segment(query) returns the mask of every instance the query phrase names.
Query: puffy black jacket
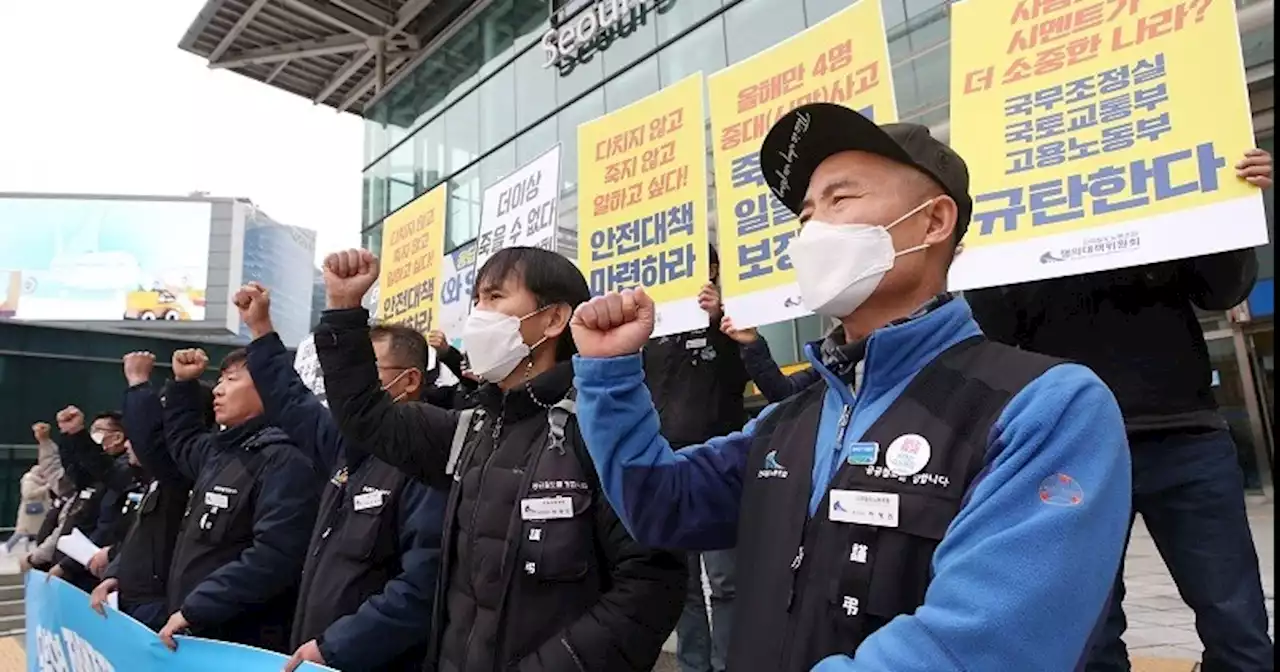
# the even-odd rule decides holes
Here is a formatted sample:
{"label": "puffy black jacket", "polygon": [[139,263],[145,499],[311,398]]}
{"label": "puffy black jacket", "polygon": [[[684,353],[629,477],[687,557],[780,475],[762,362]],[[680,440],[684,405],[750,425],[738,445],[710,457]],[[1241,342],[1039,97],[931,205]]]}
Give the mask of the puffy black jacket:
{"label": "puffy black jacket", "polygon": [[[471,430],[455,476],[445,474],[459,414],[419,403],[396,404],[380,389],[364,310],[326,311],[315,338],[331,409],[352,449],[367,451],[438,488],[453,486],[446,519],[442,590],[432,652],[440,671],[559,671],[616,672],[651,669],[682,608],[687,574],[681,556],[642,547],[632,539],[602,495],[573,420],[566,429],[568,442],[561,450],[549,449],[547,407],[567,396],[573,380],[569,361],[533,380],[528,387],[503,394],[494,386],[482,386],[480,425]],[[571,515],[544,521],[524,520],[523,505],[553,497],[571,504]]]}
{"label": "puffy black jacket", "polygon": [[182,523],[193,482],[178,469],[165,448],[161,400],[149,384],[142,384],[126,390],[122,407],[124,427],[140,463],[152,479],[143,495],[133,524],[122,542],[114,548],[114,556],[106,576],[118,579],[121,609],[130,614],[135,607],[167,600],[168,579],[178,532]]}
{"label": "puffy black jacket", "polygon": [[1257,276],[1256,251],[1247,249],[1170,262],[965,292],[975,318],[988,338],[1032,351],[1078,362],[1094,370],[1115,393],[1130,432],[1217,428],[1227,426],[1216,410],[1207,345],[1193,306],[1212,311],[1226,311],[1245,300]]}
{"label": "puffy black jacket", "polygon": [[715,436],[724,436],[741,429],[748,420],[744,405],[745,387],[749,379],[743,364],[737,343],[715,328],[704,329],[652,339],[644,347],[645,378],[660,418],[663,436],[676,446],[701,443]]}
{"label": "puffy black jacket", "polygon": [[168,589],[170,611],[181,611],[196,635],[285,652],[301,571],[318,504],[320,481],[311,462],[292,446],[286,433],[258,418],[218,433],[206,433],[201,425],[197,403],[197,382],[174,383],[165,402],[165,444],[181,472],[194,481],[192,496],[178,539]]}
{"label": "puffy black jacket", "polygon": [[293,367],[293,359],[276,333],[255,339],[248,347],[248,367],[264,405],[266,418],[289,433],[297,448],[314,463],[326,479],[316,523],[311,536],[294,621],[291,648],[315,639],[328,666],[350,672],[357,670],[419,670],[423,664],[429,639],[439,562],[442,526],[448,491],[431,489],[381,460],[356,451],[349,455],[332,414],[305,387]]}

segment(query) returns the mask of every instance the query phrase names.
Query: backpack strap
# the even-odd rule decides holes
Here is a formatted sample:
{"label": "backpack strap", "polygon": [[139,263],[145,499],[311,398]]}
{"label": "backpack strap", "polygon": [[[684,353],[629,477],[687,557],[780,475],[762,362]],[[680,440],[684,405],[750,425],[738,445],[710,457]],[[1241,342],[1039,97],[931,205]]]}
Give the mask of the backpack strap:
{"label": "backpack strap", "polygon": [[567,396],[548,409],[548,449],[556,449],[561,455],[565,454],[565,429],[570,417],[576,413],[576,390],[571,388]]}
{"label": "backpack strap", "polygon": [[470,431],[473,419],[479,409],[469,408],[459,412],[458,418],[446,467],[446,476],[453,476],[457,468],[458,462]]}

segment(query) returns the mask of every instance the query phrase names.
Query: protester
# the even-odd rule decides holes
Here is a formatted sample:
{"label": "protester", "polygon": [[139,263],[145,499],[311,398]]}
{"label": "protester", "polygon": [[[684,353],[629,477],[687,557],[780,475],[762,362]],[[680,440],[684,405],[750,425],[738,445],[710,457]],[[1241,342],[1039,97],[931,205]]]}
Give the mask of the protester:
{"label": "protester", "polygon": [[16,545],[20,542],[32,543],[36,538],[51,506],[51,486],[53,478],[53,464],[57,454],[56,446],[51,439],[51,427],[46,423],[36,423],[31,427],[37,444],[37,462],[20,478],[20,492],[21,498],[17,512],[14,532],[4,546],[6,552],[11,553]]}
{"label": "protester", "polygon": [[602,496],[573,417],[570,357],[575,349],[566,327],[573,308],[590,297],[584,278],[565,257],[535,248],[509,247],[493,255],[477,273],[474,305],[462,340],[473,372],[484,379],[480,408],[456,413],[413,401],[396,404],[383,388],[360,301],[378,277],[378,261],[367,251],[355,250],[329,255],[324,264],[327,307],[315,337],[331,408],[351,449],[367,452],[440,489],[453,486],[445,525],[441,590],[435,601],[440,613],[433,637],[431,658],[442,672],[491,670],[612,672],[650,670],[679,615],[687,575],[680,556],[642,547],[631,538]]}
{"label": "protester", "polygon": [[[721,319],[720,328],[721,332],[738,343],[745,368],[752,381],[766,400],[771,403],[780,402],[823,379],[815,368],[806,368],[791,374],[784,374],[772,356],[767,342],[756,328],[737,328],[730,316],[726,315]],[[854,383],[855,389],[861,381],[856,379]]]}
{"label": "protester", "polygon": [[49,438],[48,443],[53,443],[52,449],[54,454],[51,460],[52,468],[52,505],[37,535],[35,548],[19,559],[19,569],[24,572],[33,568],[44,570],[50,568],[56,554],[56,544],[71,512],[81,505],[77,488],[74,481],[62,465],[59,446]]}
{"label": "protester", "polygon": [[[86,570],[90,576],[78,581],[76,585],[88,584],[90,590],[104,576],[111,558],[113,546],[123,540],[131,526],[149,478],[136,460],[128,438],[123,438],[124,453],[117,456],[102,482],[103,494],[92,529],[85,535],[98,549],[84,567],[73,558],[65,557],[59,562],[64,576],[75,576]],[[120,414],[112,414],[114,422]]]}
{"label": "protester", "polygon": [[[331,414],[306,387],[291,365],[291,358],[270,319],[270,292],[253,282],[237,291],[233,301],[254,340],[248,347],[248,370],[263,401],[265,419],[287,431],[297,448],[328,477],[304,566],[290,644],[294,650],[287,672],[305,660],[343,670],[421,670],[430,636],[440,548],[440,537],[448,491],[428,488],[383,461],[348,449]],[[421,334],[403,326],[378,326],[370,330],[381,388],[400,401],[416,401],[431,383],[436,371],[428,375],[427,343]]]}
{"label": "protester", "polygon": [[[143,494],[138,504],[136,518],[121,542],[112,546],[110,562],[100,582],[91,593],[90,606],[104,615],[103,605],[111,592],[118,591],[118,608],[157,632],[164,626],[170,613],[167,607],[169,577],[177,536],[185,514],[192,483],[180,470],[164,446],[162,395],[158,397],[150,384],[155,358],[150,352],[130,352],[123,357],[123,367],[127,385],[122,408],[124,427],[134,454],[148,477]],[[212,390],[201,383],[197,393],[201,427],[207,432],[214,427]]]}
{"label": "protester", "polygon": [[[990,339],[1083,364],[1095,370],[1115,393],[1125,420],[1133,463],[1133,512],[1140,513],[1186,604],[1196,613],[1197,630],[1204,650],[1201,670],[1248,672],[1273,669],[1273,643],[1270,637],[1257,556],[1245,510],[1244,485],[1235,445],[1215,403],[1208,350],[1195,309],[1224,312],[1246,300],[1258,274],[1256,251],[1246,249],[1182,260],[967,292],[976,319]],[[1107,621],[1090,657],[1088,671],[1107,672],[1131,669],[1122,636],[1128,624],[1122,607],[1125,591],[1122,568],[1117,573]],[[1271,156],[1255,148],[1236,167],[1238,177],[1259,188],[1271,186]]]}
{"label": "protester", "polygon": [[[842,324],[805,351],[824,382],[767,409],[743,431],[674,453],[659,432],[659,419],[644,385],[640,350],[654,328],[654,303],[642,290],[598,297],[576,310],[572,327],[580,354],[575,359],[582,431],[611,502],[642,543],[690,550],[736,546],[751,562],[740,571],[737,613],[728,666],[732,670],[1068,670],[1080,663],[1120,562],[1129,508],[1129,462],[1120,412],[1110,392],[1089,369],[983,340],[964,300],[945,293],[947,271],[971,214],[967,167],[960,157],[917,124],[876,125],[845,107],[821,103],[802,106],[781,117],[763,142],[760,167],[774,194],[804,225],[789,247],[805,306]],[[864,368],[861,388],[853,388],[856,368]]]}
{"label": "protester", "polygon": [[[710,316],[709,327],[649,340],[643,351],[645,378],[659,416],[662,431],[675,449],[702,443],[713,437],[740,430],[747,420],[743,397],[748,379],[737,343],[717,329],[724,315],[718,286],[719,270],[718,254],[713,246],[709,246],[710,281],[702,289],[698,297],[699,306]],[[735,557],[731,548],[690,554],[688,586],[684,609],[677,626],[677,659],[683,672],[724,672],[733,615]],[[704,570],[710,589],[710,617],[701,580]]]}
{"label": "protester", "polygon": [[[56,444],[51,437],[51,429],[48,423],[38,422],[33,425],[33,430],[38,446],[38,455],[48,455],[47,472],[49,491],[49,506],[34,540],[35,544],[39,545],[52,534],[58,525],[60,510],[72,493],[72,485],[63,468]],[[25,560],[25,556],[20,561],[21,565]]]}
{"label": "protester", "polygon": [[[186,631],[197,636],[245,644],[286,654],[292,613],[310,530],[315,521],[320,482],[312,465],[291,443],[288,435],[262,418],[263,406],[247,367],[245,350],[235,350],[222,360],[213,404],[216,421],[224,430],[208,433],[201,420],[199,379],[208,365],[208,356],[200,349],[177,350],[172,357],[174,382],[166,396],[163,421],[165,449],[183,476],[194,483],[189,509],[179,533],[168,583],[168,608],[172,613],[158,635],[171,650],[177,647],[172,635]],[[153,443],[145,449],[153,455],[161,447]],[[150,453],[142,459],[151,464]]]}

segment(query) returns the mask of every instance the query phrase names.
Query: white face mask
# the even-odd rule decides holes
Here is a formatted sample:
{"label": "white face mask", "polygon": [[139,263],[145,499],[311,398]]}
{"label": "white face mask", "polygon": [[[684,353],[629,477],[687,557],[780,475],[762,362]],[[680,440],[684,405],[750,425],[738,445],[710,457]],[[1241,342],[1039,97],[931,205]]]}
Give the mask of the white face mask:
{"label": "white face mask", "polygon": [[926,249],[929,244],[922,244],[900,251],[895,251],[889,230],[933,203],[935,199],[930,199],[886,226],[863,224],[836,225],[813,220],[806,222],[800,234],[790,242],[789,250],[805,306],[817,314],[840,318],[850,315],[873,293],[883,278],[893,267],[895,259],[899,256]]}
{"label": "white face mask", "polygon": [[100,446],[104,443],[105,437],[105,433],[100,431],[94,431],[90,432],[90,439],[96,444]]}
{"label": "white face mask", "polygon": [[496,383],[505,379],[533,349],[545,342],[546,336],[532,346],[525,344],[519,327],[524,320],[545,310],[548,306],[519,318],[502,313],[473,307],[464,327],[462,341],[472,372],[485,381]]}

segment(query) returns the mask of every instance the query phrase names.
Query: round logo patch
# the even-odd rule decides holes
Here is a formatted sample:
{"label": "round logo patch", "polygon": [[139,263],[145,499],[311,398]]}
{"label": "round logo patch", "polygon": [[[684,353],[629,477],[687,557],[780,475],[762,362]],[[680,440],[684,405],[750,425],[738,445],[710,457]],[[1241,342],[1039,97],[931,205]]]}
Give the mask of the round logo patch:
{"label": "round logo patch", "polygon": [[1043,480],[1039,487],[1039,497],[1043,503],[1058,506],[1076,506],[1083,502],[1084,494],[1082,488],[1072,477],[1062,473],[1057,473]]}
{"label": "round logo patch", "polygon": [[898,437],[891,442],[885,454],[885,463],[887,467],[895,476],[910,476],[918,473],[924,469],[931,457],[931,446],[925,438],[916,434],[907,434]]}

